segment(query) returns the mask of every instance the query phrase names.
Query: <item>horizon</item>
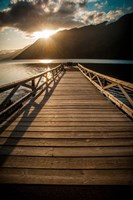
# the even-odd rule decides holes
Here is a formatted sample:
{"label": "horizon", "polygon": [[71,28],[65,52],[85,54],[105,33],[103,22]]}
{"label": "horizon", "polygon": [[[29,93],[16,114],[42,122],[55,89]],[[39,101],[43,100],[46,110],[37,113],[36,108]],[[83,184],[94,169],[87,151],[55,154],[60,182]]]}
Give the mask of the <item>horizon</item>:
{"label": "horizon", "polygon": [[[74,1],[70,0],[65,1],[61,0],[56,1],[50,0],[46,1],[42,0],[33,1],[35,0],[1,0],[0,5],[0,42],[1,44],[0,49],[0,53],[7,52],[5,51],[10,51],[22,49],[27,46],[35,42],[39,38],[43,37],[47,38],[51,35],[50,31],[54,31],[52,32],[55,33],[61,30],[65,30],[75,28],[82,27],[90,25],[95,25],[100,24],[106,21],[109,23],[116,21],[123,16],[129,13],[133,13],[133,4],[132,0],[127,0],[129,1],[122,0],[119,2],[112,0],[78,0]],[[48,31],[50,34],[49,36]]]}

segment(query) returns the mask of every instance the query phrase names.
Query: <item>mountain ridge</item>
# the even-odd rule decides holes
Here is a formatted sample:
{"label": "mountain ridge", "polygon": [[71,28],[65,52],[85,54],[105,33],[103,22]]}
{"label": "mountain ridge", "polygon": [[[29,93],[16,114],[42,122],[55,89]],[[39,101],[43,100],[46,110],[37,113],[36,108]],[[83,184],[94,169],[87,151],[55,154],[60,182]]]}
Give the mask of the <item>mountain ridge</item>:
{"label": "mountain ridge", "polygon": [[130,50],[133,48],[133,36],[132,38],[133,32],[131,26],[133,19],[133,12],[132,14],[128,14],[122,17],[117,21],[113,23],[107,24],[106,22],[96,25],[85,26],[80,28],[75,28],[68,30],[64,30],[59,32],[55,34],[47,40],[41,38],[36,41],[21,53],[14,58],[17,59],[68,59],[72,58],[85,59],[133,59],[133,51]]}

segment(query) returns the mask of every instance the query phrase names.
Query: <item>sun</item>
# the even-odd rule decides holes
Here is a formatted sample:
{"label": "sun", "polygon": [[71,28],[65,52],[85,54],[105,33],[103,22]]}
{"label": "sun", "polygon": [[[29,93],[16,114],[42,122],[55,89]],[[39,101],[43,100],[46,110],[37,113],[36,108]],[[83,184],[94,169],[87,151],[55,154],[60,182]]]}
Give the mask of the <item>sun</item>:
{"label": "sun", "polygon": [[54,34],[58,32],[58,30],[43,30],[45,31],[38,32],[34,32],[33,35],[35,38],[43,38],[47,39]]}

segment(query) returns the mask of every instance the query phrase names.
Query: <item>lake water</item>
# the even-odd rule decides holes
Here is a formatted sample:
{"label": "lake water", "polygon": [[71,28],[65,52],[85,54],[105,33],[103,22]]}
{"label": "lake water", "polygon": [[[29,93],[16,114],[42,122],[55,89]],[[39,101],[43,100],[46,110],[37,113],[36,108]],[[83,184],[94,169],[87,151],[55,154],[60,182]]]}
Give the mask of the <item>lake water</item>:
{"label": "lake water", "polygon": [[20,80],[24,78],[27,78],[44,71],[48,70],[53,67],[57,66],[60,63],[68,63],[66,62],[80,63],[89,68],[93,70],[116,78],[130,82],[133,82],[133,59],[132,61],[126,60],[117,60],[89,59],[64,59],[60,60],[56,59],[58,60],[23,60],[1,61],[0,64],[0,85],[2,85],[16,81]]}

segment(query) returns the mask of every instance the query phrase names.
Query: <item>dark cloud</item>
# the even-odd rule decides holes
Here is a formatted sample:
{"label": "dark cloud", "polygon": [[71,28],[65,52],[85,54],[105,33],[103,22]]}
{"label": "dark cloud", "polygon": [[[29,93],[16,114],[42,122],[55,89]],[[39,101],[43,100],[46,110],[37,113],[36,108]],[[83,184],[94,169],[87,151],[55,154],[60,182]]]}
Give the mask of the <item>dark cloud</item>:
{"label": "dark cloud", "polygon": [[32,0],[34,1],[28,0],[22,0],[24,1],[16,0],[12,0],[12,2],[9,7],[1,12],[0,13],[0,27],[1,29],[5,27],[13,27],[25,32],[29,34],[32,34],[33,32],[40,31],[46,29],[50,29],[69,28],[83,26],[89,24],[95,24],[108,20],[108,21],[112,19],[117,18],[122,15],[121,14],[121,13],[117,11],[107,13],[94,11],[88,11],[87,8],[86,0]]}
{"label": "dark cloud", "polygon": [[9,8],[1,12],[0,13],[0,28],[7,27],[13,27],[21,30],[25,32],[30,33],[37,31],[43,30],[45,28],[53,28],[51,29],[58,28],[68,28],[70,27],[82,25],[82,23],[74,21],[74,15],[77,10],[81,7],[81,8],[85,7],[85,1],[73,1],[69,0],[65,1],[59,0],[36,0],[32,1],[26,0],[24,1],[18,1],[15,3],[10,4]]}

